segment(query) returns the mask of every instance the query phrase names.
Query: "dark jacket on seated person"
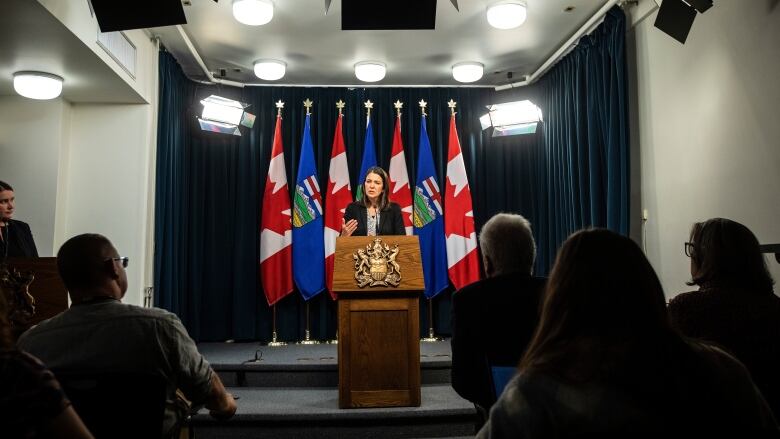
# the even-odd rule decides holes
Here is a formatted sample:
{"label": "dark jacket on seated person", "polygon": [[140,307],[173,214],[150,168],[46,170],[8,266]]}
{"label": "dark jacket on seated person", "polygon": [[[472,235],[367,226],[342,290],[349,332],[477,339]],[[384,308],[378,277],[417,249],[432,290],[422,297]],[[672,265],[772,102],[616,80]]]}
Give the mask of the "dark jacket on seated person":
{"label": "dark jacket on seated person", "polygon": [[69,309],[50,319],[44,321],[22,334],[17,343],[19,347],[41,359],[54,371],[101,372],[130,372],[156,374],[165,378],[168,383],[168,400],[164,429],[168,432],[179,420],[175,409],[176,390],[180,389],[189,400],[197,403],[206,400],[211,388],[212,370],[209,364],[198,351],[195,344],[177,316],[162,309],[141,307],[122,303],[112,298],[103,297],[90,302],[75,304]]}
{"label": "dark jacket on seated person", "polygon": [[29,258],[38,257],[38,252],[32,234],[31,230],[28,224],[24,222],[16,220],[10,220],[7,226],[2,228],[3,237],[0,241],[0,261],[5,257],[22,257]]}
{"label": "dark jacket on seated person", "polygon": [[493,394],[489,366],[509,366],[516,367],[533,334],[539,319],[539,306],[546,279],[519,273],[514,273],[484,279],[466,286],[455,293],[452,300],[452,386],[460,396],[488,410],[495,401]]}
{"label": "dark jacket on seated person", "polygon": [[770,292],[759,294],[740,288],[709,284],[696,291],[679,294],[671,300],[668,307],[672,325],[684,335],[717,344],[731,353],[747,367],[755,383],[772,409],[776,418],[780,418],[780,298]]}

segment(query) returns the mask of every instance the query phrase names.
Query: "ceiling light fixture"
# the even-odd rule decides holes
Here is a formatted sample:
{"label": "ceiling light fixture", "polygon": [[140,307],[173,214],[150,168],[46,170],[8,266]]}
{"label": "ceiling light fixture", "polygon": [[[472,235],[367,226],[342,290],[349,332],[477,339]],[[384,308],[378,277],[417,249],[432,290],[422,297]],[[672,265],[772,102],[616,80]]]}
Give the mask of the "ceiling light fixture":
{"label": "ceiling light fixture", "polygon": [[232,7],[234,18],[241,23],[248,25],[255,26],[264,25],[272,20],[274,11],[274,3],[270,0],[233,0]]}
{"label": "ceiling light fixture", "polygon": [[522,1],[512,0],[510,1],[502,1],[490,5],[487,9],[487,19],[490,25],[499,29],[512,29],[520,26],[526,21],[527,15],[526,4]]}
{"label": "ceiling light fixture", "polygon": [[278,60],[267,59],[265,60],[259,60],[254,63],[254,72],[257,77],[264,80],[273,81],[280,79],[286,74],[286,63]]}
{"label": "ceiling light fixture", "polygon": [[376,82],[382,80],[386,74],[386,67],[384,63],[373,61],[366,61],[355,64],[354,68],[357,79],[364,82]]}
{"label": "ceiling light fixture", "polygon": [[484,65],[478,62],[461,62],[452,66],[452,74],[454,79],[459,82],[465,83],[469,83],[477,81],[483,76],[484,70]]}
{"label": "ceiling light fixture", "polygon": [[46,100],[56,98],[61,94],[63,83],[63,78],[59,76],[43,72],[29,71],[20,71],[13,74],[15,91],[22,96],[33,99],[42,100]]}

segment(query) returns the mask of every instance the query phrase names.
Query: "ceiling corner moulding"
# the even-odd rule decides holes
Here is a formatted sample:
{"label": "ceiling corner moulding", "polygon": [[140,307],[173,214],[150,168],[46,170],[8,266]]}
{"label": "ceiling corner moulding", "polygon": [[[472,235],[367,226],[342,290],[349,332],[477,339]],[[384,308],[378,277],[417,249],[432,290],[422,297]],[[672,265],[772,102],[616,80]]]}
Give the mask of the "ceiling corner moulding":
{"label": "ceiling corner moulding", "polygon": [[56,98],[61,95],[63,84],[63,78],[57,75],[43,72],[31,71],[20,71],[13,74],[14,90],[22,96],[32,99],[41,100],[47,100]]}
{"label": "ceiling corner moulding", "polygon": [[540,66],[535,72],[522,81],[516,82],[495,87],[495,91],[499,91],[529,85],[533,83],[552,66],[558,62],[581,37],[594,27],[595,23],[602,19],[610,9],[621,0],[609,0],[588,20]]}

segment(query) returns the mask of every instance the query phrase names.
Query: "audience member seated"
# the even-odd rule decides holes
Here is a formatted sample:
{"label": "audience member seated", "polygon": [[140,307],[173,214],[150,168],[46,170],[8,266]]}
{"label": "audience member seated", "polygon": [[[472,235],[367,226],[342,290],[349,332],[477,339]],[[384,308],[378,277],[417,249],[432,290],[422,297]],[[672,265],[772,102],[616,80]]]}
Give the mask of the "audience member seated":
{"label": "audience member seated", "polygon": [[512,214],[496,214],[484,225],[480,233],[480,243],[486,278],[464,287],[453,295],[452,306],[452,385],[458,394],[476,405],[480,418],[477,424],[481,428],[496,397],[491,382],[490,366],[507,366],[516,367],[532,335],[538,321],[538,310],[545,279],[531,276],[535,258],[535,244],[529,222],[523,216]]}
{"label": "audience member seated", "polygon": [[561,246],[545,291],[539,325],[519,365],[519,374],[512,379],[492,409],[487,423],[478,434],[478,438],[520,437],[529,438],[578,437],[632,437],[637,435],[658,437],[703,436],[714,433],[747,437],[780,433],[771,411],[753,383],[747,370],[739,361],[717,347],[685,339],[673,330],[668,319],[664,294],[659,280],[640,248],[632,240],[607,230],[600,229],[576,232]]}
{"label": "audience member seated", "polygon": [[753,379],[774,412],[775,418],[780,417],[780,298],[773,293],[773,282],[757,239],[751,231],[743,225],[727,219],[717,218],[693,225],[690,236],[690,242],[686,243],[686,253],[690,258],[691,281],[688,285],[699,285],[699,290],[681,294],[672,299],[669,305],[669,311],[673,326],[685,335],[718,344],[736,356],[750,371]]}
{"label": "audience member seated", "polygon": [[127,289],[126,267],[129,259],[120,256],[108,239],[98,234],[83,234],[70,239],[60,249],[57,256],[58,270],[72,300],[71,308],[25,332],[18,341],[19,347],[42,359],[53,370],[95,372],[157,373],[167,379],[169,400],[164,423],[164,436],[176,429],[182,417],[176,392],[179,388],[188,400],[196,404],[204,403],[214,417],[221,419],[231,418],[236,409],[235,400],[226,391],[218,376],[199,352],[180,321],[174,314],[160,309],[139,307],[120,303]]}
{"label": "audience member seated", "polygon": [[26,353],[15,349],[11,337],[10,326],[7,319],[8,309],[4,294],[0,290],[0,436],[11,438],[41,438],[45,437],[60,438],[89,439],[93,438],[65,396],[53,374],[37,359]]}

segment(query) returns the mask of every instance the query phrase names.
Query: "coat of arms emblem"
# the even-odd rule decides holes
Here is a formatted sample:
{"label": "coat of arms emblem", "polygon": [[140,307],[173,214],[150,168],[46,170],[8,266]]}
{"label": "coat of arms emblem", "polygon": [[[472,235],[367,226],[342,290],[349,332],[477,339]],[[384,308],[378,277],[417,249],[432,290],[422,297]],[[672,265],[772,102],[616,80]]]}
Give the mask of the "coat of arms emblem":
{"label": "coat of arms emblem", "polygon": [[381,238],[377,237],[371,243],[366,246],[365,250],[359,249],[357,253],[353,253],[355,272],[355,278],[359,288],[382,286],[388,286],[397,287],[400,283],[401,278],[400,267],[396,260],[399,251],[398,244],[395,245],[391,248],[388,244],[383,244]]}

